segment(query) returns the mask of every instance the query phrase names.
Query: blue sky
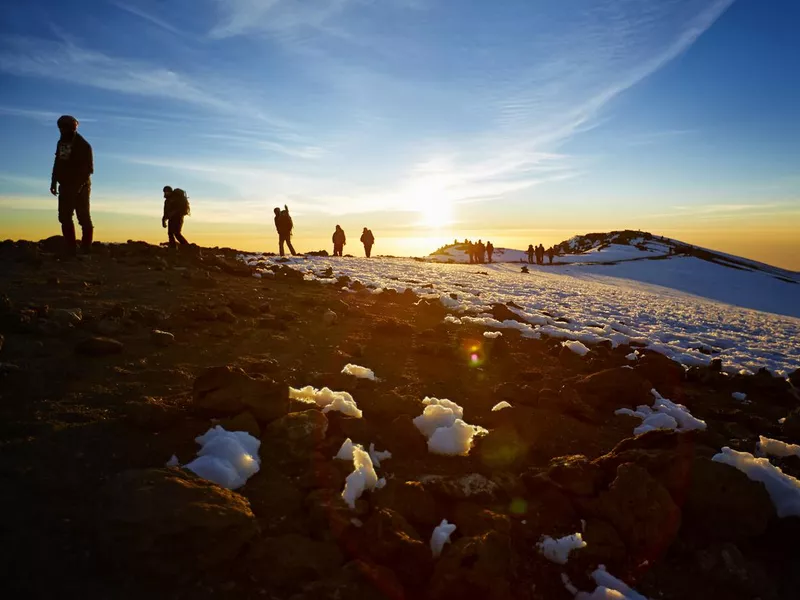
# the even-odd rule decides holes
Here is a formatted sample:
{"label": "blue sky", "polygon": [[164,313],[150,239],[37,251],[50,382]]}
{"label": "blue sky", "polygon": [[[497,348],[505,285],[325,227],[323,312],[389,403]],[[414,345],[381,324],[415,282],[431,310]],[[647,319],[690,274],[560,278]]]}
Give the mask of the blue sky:
{"label": "blue sky", "polygon": [[506,0],[502,2],[436,0],[102,0],[84,1],[36,0],[6,8],[0,23],[0,157],[0,209],[47,208],[53,204],[46,192],[59,113],[74,113],[95,150],[94,211],[143,216],[160,212],[160,188],[167,183],[187,188],[193,200],[193,222],[229,235],[234,223],[269,226],[272,206],[289,203],[303,236],[322,240],[339,220],[352,230],[369,224],[379,237],[462,237],[485,230],[509,245],[531,235],[554,242],[587,229],[634,227],[660,232],[699,231],[699,224],[721,235],[756,222],[771,227],[800,222],[800,118],[800,80],[794,72],[800,45],[795,29],[800,9],[794,1],[716,0]]}

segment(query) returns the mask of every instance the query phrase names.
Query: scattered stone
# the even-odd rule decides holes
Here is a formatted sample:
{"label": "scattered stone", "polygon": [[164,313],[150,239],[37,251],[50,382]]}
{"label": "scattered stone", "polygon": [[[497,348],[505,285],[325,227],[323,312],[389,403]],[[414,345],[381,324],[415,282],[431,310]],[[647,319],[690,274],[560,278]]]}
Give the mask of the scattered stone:
{"label": "scattered stone", "polygon": [[327,309],[323,315],[323,321],[326,326],[331,326],[337,323],[338,319],[338,315],[334,311]]}
{"label": "scattered stone", "polygon": [[123,351],[123,344],[115,339],[104,337],[99,337],[95,336],[80,341],[75,347],[75,351],[79,354],[96,357],[118,354]]}
{"label": "scattered stone", "polygon": [[459,476],[425,475],[419,477],[419,481],[435,494],[447,498],[458,500],[491,501],[501,492],[500,485],[478,472]]}
{"label": "scattered stone", "polygon": [[117,319],[104,318],[97,323],[95,330],[102,336],[112,336],[118,334],[122,329],[122,325]]}
{"label": "scattered stone", "polygon": [[364,525],[364,533],[370,557],[375,562],[389,566],[398,576],[402,582],[417,586],[426,582],[432,569],[432,555],[429,547],[420,537],[417,531],[398,513],[390,509],[383,508],[374,512]]}
{"label": "scattered stone", "polygon": [[5,340],[5,338],[3,334],[0,334],[0,351],[2,351],[4,346]]}
{"label": "scattered stone", "polygon": [[304,536],[292,534],[282,536],[262,538],[253,543],[244,559],[247,567],[247,572],[254,580],[279,590],[297,590],[311,582],[327,577],[336,573],[343,561],[342,553],[335,543],[316,541]]}
{"label": "scattered stone", "polygon": [[429,599],[434,600],[449,600],[453,598],[472,598],[503,599],[513,597],[511,586],[515,566],[509,537],[497,532],[491,532],[482,536],[461,538],[452,544],[447,545],[435,568],[429,587]]}
{"label": "scattered stone", "polygon": [[261,434],[261,429],[256,419],[250,411],[245,411],[235,416],[220,420],[218,424],[228,431],[244,431],[257,438],[259,438]]}
{"label": "scattered stone", "polygon": [[641,376],[639,372],[629,368],[619,367],[594,373],[574,382],[573,386],[583,401],[592,406],[604,407],[637,406],[641,404],[652,404],[652,397],[650,393],[652,385]]}
{"label": "scattered stone", "polygon": [[783,433],[788,437],[791,442],[796,443],[800,443],[800,408],[796,408],[789,413],[781,425]]}
{"label": "scattered stone", "polygon": [[152,342],[156,345],[161,347],[165,347],[169,346],[173,344],[175,340],[175,337],[173,333],[156,329],[151,332],[150,337]]}
{"label": "scattered stone", "polygon": [[264,431],[262,438],[263,447],[273,449],[276,460],[298,463],[305,463],[312,458],[313,452],[323,444],[328,427],[327,416],[318,410],[312,409],[302,412],[290,413],[270,423]]}
{"label": "scattered stone", "polygon": [[60,325],[78,325],[83,319],[82,311],[79,309],[54,309],[49,312],[49,318]]}
{"label": "scattered stone", "polygon": [[420,531],[432,530],[439,522],[441,518],[437,511],[435,500],[422,483],[415,481],[399,481],[395,479],[390,479],[385,487],[374,492],[372,497],[374,505],[393,510],[401,515]]}
{"label": "scattered stone", "polygon": [[403,414],[394,419],[389,426],[387,431],[383,432],[382,438],[388,450],[400,457],[407,458],[422,458],[428,455],[427,445],[427,441],[414,424],[411,415]]}
{"label": "scattered stone", "polygon": [[235,560],[244,546],[257,532],[256,520],[247,501],[238,494],[178,469],[165,468],[127,471],[116,476],[105,486],[103,493],[108,509],[104,515],[105,525],[102,529],[107,554],[120,570],[128,572],[131,562],[142,568],[164,575],[192,577],[192,573],[223,563]]}
{"label": "scattered stone", "polygon": [[204,369],[194,382],[193,395],[195,406],[214,415],[235,415],[248,408],[259,421],[266,423],[285,415],[288,410],[288,386],[269,379],[255,379],[247,375],[242,369],[230,366],[221,366]]}
{"label": "scattered stone", "polygon": [[584,455],[574,455],[555,458],[551,460],[546,473],[547,477],[560,489],[574,495],[583,496],[593,496],[598,492],[604,476],[602,469],[598,466],[592,463]]}

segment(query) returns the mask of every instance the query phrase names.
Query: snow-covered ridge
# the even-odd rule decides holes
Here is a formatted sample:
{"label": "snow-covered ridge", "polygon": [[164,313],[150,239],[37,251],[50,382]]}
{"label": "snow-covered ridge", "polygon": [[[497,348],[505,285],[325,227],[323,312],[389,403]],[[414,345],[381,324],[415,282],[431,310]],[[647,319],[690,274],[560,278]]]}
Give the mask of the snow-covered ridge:
{"label": "snow-covered ridge", "polygon": [[[633,344],[659,352],[687,366],[708,364],[712,358],[721,358],[728,372],[751,371],[764,367],[779,374],[787,374],[800,366],[800,319],[755,311],[710,300],[664,287],[645,284],[621,277],[601,276],[595,269],[615,269],[609,266],[588,268],[568,267],[560,269],[532,266],[529,274],[520,274],[519,265],[505,264],[479,265],[450,265],[407,259],[377,259],[317,257],[280,259],[256,254],[239,257],[259,272],[283,265],[302,272],[307,280],[340,286],[337,277],[346,276],[366,287],[361,293],[378,293],[387,288],[401,293],[408,289],[421,298],[435,299],[459,316],[471,318],[452,321],[454,327],[462,323],[480,324],[492,331],[513,325],[529,337],[547,336],[582,342],[589,346],[607,340],[614,345]],[[800,315],[800,287],[782,282],[764,274],[741,271],[704,263],[713,269],[724,272],[729,280],[770,295],[769,282],[781,287],[783,294],[778,298]],[[494,304],[508,304],[509,310],[525,322],[495,320],[488,314]],[[649,266],[662,265],[668,261],[639,261],[631,264]]]}

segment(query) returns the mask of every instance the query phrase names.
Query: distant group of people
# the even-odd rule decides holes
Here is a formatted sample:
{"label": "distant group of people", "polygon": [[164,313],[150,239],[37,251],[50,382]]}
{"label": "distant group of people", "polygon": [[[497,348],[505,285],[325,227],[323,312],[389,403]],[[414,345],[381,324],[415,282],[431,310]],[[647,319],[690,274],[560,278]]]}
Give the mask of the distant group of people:
{"label": "distant group of people", "polygon": [[478,242],[473,243],[471,240],[465,239],[464,243],[470,264],[475,264],[492,263],[492,259],[494,252],[494,246],[488,239],[485,245],[479,238]]}
{"label": "distant group of people", "polygon": [[540,244],[536,246],[529,244],[527,251],[528,264],[537,264],[541,265],[544,264],[544,259],[546,255],[550,264],[552,264],[555,253],[553,246],[545,250],[544,246]]}
{"label": "distant group of people", "polygon": [[[297,254],[291,242],[293,230],[293,221],[289,213],[288,207],[286,204],[282,210],[278,207],[274,208],[274,220],[275,226],[279,239],[279,253],[281,257],[285,255],[284,246],[288,246],[290,253],[294,256]],[[338,223],[332,236],[333,250],[333,256],[343,256],[343,251],[346,244],[346,233]],[[360,240],[364,247],[365,254],[368,259],[371,255],[371,251],[375,241],[374,235],[369,228],[364,227]]]}
{"label": "distant group of people", "polygon": [[[346,235],[341,226],[337,224],[334,232],[332,236],[333,248],[333,256],[343,256],[343,249],[346,244]],[[366,227],[364,227],[359,241],[364,245],[365,257],[370,258],[371,256],[371,251],[375,241],[374,235],[370,229]]]}

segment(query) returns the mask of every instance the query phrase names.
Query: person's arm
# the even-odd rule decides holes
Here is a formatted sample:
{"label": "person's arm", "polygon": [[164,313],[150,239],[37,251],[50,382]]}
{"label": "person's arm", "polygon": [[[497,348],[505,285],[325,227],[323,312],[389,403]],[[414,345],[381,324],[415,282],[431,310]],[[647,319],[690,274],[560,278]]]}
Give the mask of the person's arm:
{"label": "person's arm", "polygon": [[88,180],[90,176],[94,174],[93,151],[92,146],[88,142],[86,143],[87,149],[87,175],[86,179]]}
{"label": "person's arm", "polygon": [[53,195],[57,195],[57,176],[56,172],[58,160],[58,144],[57,144],[51,177],[50,192]]}

